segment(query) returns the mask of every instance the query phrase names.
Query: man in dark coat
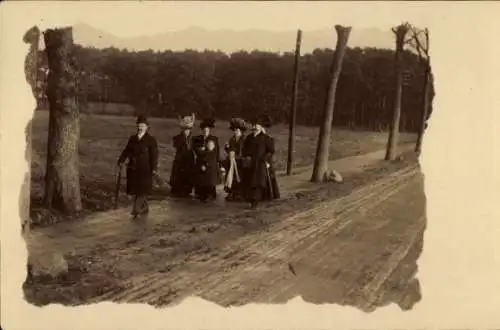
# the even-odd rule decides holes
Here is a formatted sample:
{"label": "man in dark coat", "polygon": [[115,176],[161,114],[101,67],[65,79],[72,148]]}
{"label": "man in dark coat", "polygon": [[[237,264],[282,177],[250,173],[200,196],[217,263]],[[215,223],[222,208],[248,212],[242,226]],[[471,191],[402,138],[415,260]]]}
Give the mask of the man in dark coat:
{"label": "man in dark coat", "polygon": [[177,135],[173,137],[173,144],[176,151],[173,162],[170,179],[171,191],[172,195],[179,197],[189,197],[192,192],[194,185],[195,162],[196,158],[194,147],[194,140],[191,132],[195,119],[194,115],[180,118],[180,122],[181,132]]}
{"label": "man in dark coat", "polygon": [[255,208],[260,201],[278,199],[280,198],[280,192],[273,165],[273,159],[275,151],[275,144],[274,139],[265,132],[264,127],[271,127],[271,117],[264,115],[256,118],[252,122],[252,133],[247,136],[244,142],[243,151],[245,170],[245,184],[247,192],[247,198],[252,208]]}
{"label": "man in dark coat", "polygon": [[152,189],[153,177],[156,173],[158,165],[158,148],[156,139],[148,132],[149,126],[146,117],[140,116],[137,120],[137,133],[130,137],[126,146],[119,157],[117,164],[120,171],[126,159],[128,161],[126,170],[127,186],[126,190],[128,195],[134,196],[134,201],[132,215],[136,217],[141,214],[149,212],[149,206],[147,201],[147,197]]}
{"label": "man in dark coat", "polygon": [[[207,141],[213,141],[215,147],[214,152],[215,150],[216,159],[218,166],[221,167],[220,152],[219,142],[217,137],[211,134],[210,130],[215,127],[215,119],[206,119],[201,121],[200,126],[204,134],[198,135],[195,139],[195,151],[198,157],[199,154],[203,152],[207,149]],[[215,186],[210,194],[210,199],[216,199],[216,191]],[[198,183],[195,183],[195,195],[199,196]]]}
{"label": "man in dark coat", "polygon": [[244,133],[246,130],[246,124],[244,120],[239,118],[233,118],[230,122],[229,128],[233,131],[233,135],[225,146],[225,150],[227,157],[224,163],[226,178],[224,185],[224,189],[227,193],[226,200],[231,201],[235,201],[244,198],[244,192],[243,177],[244,173],[243,168],[243,146],[245,138]]}

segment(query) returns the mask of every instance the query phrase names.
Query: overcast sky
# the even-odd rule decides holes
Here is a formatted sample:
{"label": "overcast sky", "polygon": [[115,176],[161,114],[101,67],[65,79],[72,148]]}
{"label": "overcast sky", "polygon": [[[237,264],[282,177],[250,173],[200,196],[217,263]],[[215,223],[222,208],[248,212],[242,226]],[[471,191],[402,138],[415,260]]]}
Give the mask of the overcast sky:
{"label": "overcast sky", "polygon": [[76,21],[83,22],[121,37],[128,37],[157,34],[162,32],[182,29],[194,25],[209,29],[229,29],[242,30],[255,28],[278,31],[283,30],[293,30],[299,27],[305,31],[332,27],[336,24],[348,24],[358,28],[377,28],[386,30],[400,23],[405,18],[395,14],[395,11],[404,12],[413,17],[424,17],[430,13],[432,3],[428,3],[424,6],[418,2],[345,2],[339,3],[335,1],[325,2],[228,2],[148,2],[141,5],[134,1],[122,2],[119,6],[114,2],[85,2],[85,9],[76,11],[67,9],[75,8],[78,4],[74,2],[44,2],[46,21],[66,21],[72,24]]}
{"label": "overcast sky", "polygon": [[[259,28],[269,30],[287,30],[300,28],[304,30],[313,30],[328,27],[341,23],[337,17],[339,13],[346,12],[345,20],[355,12],[360,17],[368,18],[372,15],[373,19],[366,19],[362,22],[356,22],[356,27],[365,27],[390,28],[391,24],[384,25],[379,22],[393,21],[392,26],[399,23],[399,18],[394,16],[389,7],[393,7],[398,4],[374,3],[364,2],[354,3],[312,2],[244,2],[232,3],[228,1],[204,3],[205,2],[187,3],[179,2],[147,4],[134,10],[137,15],[132,18],[130,10],[135,3],[131,2],[129,6],[123,5],[118,8],[111,3],[102,2],[96,5],[99,15],[88,16],[82,21],[121,37],[126,37],[155,34],[167,31],[178,30],[194,25],[210,29],[234,29],[239,30]],[[117,21],[124,21],[128,24],[117,24]]]}

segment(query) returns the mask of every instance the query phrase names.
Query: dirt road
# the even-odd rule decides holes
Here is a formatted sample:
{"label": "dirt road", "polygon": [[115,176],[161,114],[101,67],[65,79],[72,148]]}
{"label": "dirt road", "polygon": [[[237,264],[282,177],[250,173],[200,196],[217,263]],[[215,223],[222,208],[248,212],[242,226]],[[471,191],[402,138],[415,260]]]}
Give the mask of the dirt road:
{"label": "dirt road", "polygon": [[124,218],[122,209],[110,215],[105,219],[95,217],[78,226],[65,224],[32,233],[29,250],[46,254],[50,251],[67,251],[66,256],[73,271],[65,283],[47,283],[26,288],[28,299],[38,303],[57,301],[68,303],[85,303],[109,300],[124,302],[143,302],[160,306],[177,303],[187,296],[196,295],[225,306],[259,302],[271,303],[284,302],[297,295],[302,295],[305,300],[316,303],[338,303],[355,305],[368,310],[382,302],[395,301],[407,309],[415,303],[419,296],[413,277],[425,223],[425,199],[418,165],[414,162],[388,175],[380,175],[367,185],[352,187],[350,193],[334,196],[335,187],[316,191],[304,186],[307,197],[291,196],[294,184],[284,185],[289,201],[282,204],[270,204],[257,211],[245,210],[240,204],[230,204],[223,208],[216,204],[206,206],[201,215],[200,208],[189,202],[178,201],[153,205],[149,218],[133,222]]}

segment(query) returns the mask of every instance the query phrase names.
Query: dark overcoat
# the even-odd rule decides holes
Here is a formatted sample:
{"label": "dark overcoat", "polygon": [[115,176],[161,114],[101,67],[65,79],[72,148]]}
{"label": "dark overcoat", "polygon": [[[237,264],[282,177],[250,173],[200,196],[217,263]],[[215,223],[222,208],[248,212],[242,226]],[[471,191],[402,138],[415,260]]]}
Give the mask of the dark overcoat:
{"label": "dark overcoat", "polygon": [[236,139],[236,137],[232,136],[225,147],[225,150],[228,154],[230,150],[235,152],[236,160],[240,159],[241,161],[242,156],[244,143],[245,137],[243,134],[239,139]]}
{"label": "dark overcoat", "polygon": [[[255,136],[251,134],[246,137],[243,146],[242,154],[245,158],[244,163],[245,167],[244,176],[245,176],[244,181],[247,189],[251,190],[257,188],[262,189],[265,199],[275,199],[280,198],[280,193],[278,183],[276,178],[275,171],[273,164],[273,159],[275,151],[275,143],[272,137],[264,133],[261,133]],[[266,163],[270,164],[270,168],[266,168]]]}
{"label": "dark overcoat", "polygon": [[[217,185],[220,181],[220,177],[218,159],[215,150],[210,151],[206,150],[204,151],[200,151],[198,155],[198,159],[196,164],[197,178],[197,185],[200,187],[213,187]],[[201,170],[203,165],[205,167],[205,171]]]}
{"label": "dark overcoat", "polygon": [[128,160],[126,171],[127,183],[127,194],[132,195],[145,195],[149,194],[152,188],[153,178],[153,172],[157,171],[158,161],[158,148],[156,139],[147,132],[143,136],[140,140],[137,135],[131,135],[125,148],[122,152],[118,161],[120,164]]}
{"label": "dark overcoat", "polygon": [[173,194],[182,193],[189,194],[194,186],[195,160],[195,156],[193,138],[191,134],[187,136],[182,132],[181,133],[173,137],[173,145],[176,151],[173,162],[170,179],[171,190]]}

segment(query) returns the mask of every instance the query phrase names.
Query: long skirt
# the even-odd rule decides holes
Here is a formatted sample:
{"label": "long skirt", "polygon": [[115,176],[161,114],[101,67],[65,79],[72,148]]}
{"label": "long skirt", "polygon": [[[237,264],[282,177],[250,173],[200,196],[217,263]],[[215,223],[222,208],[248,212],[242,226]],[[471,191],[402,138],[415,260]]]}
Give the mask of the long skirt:
{"label": "long skirt", "polygon": [[[266,180],[265,186],[252,184],[250,183],[246,183],[246,200],[252,202],[269,201],[277,199],[281,197],[279,185],[276,177],[274,171],[270,168],[269,175],[269,180]],[[251,178],[251,173],[248,173],[247,176]]]}
{"label": "long skirt", "polygon": [[192,193],[194,186],[195,182],[194,177],[195,172],[194,169],[194,161],[182,161],[174,160],[172,168],[171,176],[170,181],[171,188],[171,192],[174,196],[187,197]]}

